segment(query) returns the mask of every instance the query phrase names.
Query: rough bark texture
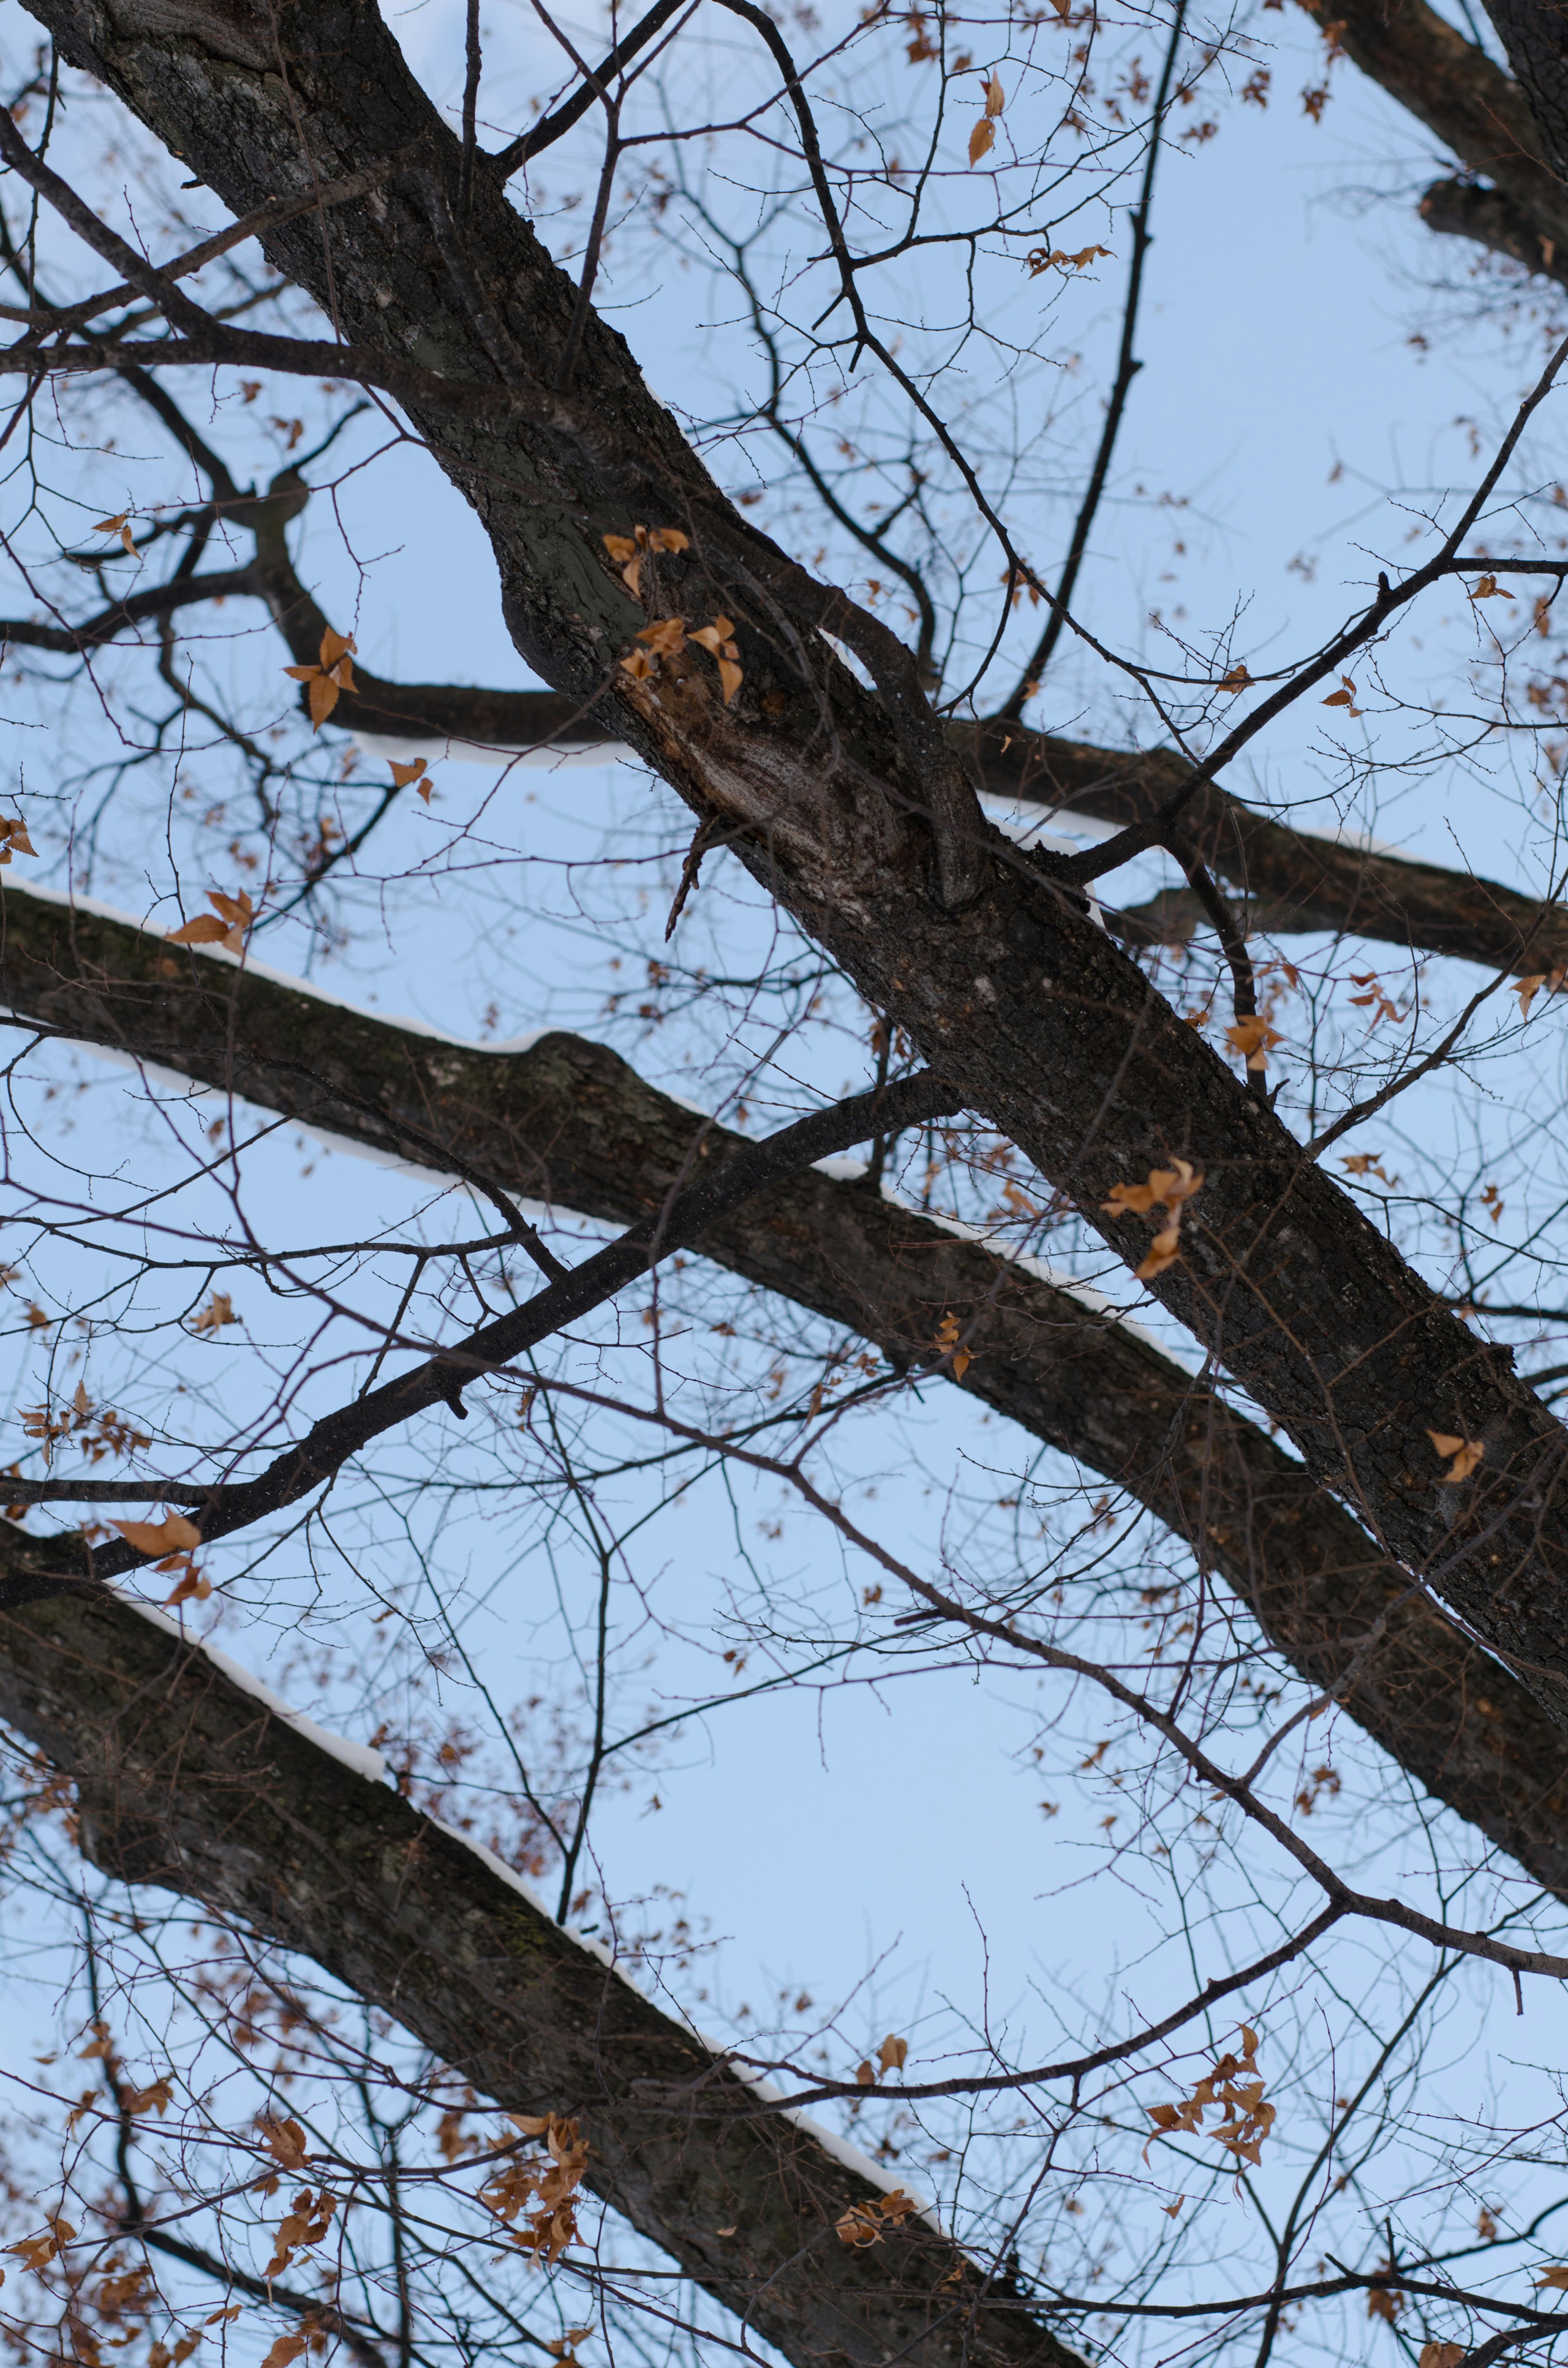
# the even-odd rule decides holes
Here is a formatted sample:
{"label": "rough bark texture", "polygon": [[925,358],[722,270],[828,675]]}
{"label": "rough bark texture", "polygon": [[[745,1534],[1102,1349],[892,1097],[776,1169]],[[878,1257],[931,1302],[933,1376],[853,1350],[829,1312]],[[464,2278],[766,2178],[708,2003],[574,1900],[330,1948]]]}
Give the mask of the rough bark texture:
{"label": "rough bark texture", "polygon": [[[956,1314],[973,1358],[959,1384],[969,1394],[1129,1492],[1236,1590],[1277,1648],[1313,1684],[1336,1686],[1378,1621],[1389,1628],[1342,1696],[1346,1710],[1426,1788],[1467,1818],[1546,1886],[1568,1892],[1568,1746],[1527,1690],[1416,1599],[1393,1607],[1409,1583],[1351,1518],[1262,1431],[1134,1331],[1033,1273],[858,1184],[810,1172],[759,1196],[704,1235],[703,1252],[744,1278],[870,1339],[897,1363],[929,1362],[942,1316]],[[621,1225],[663,1206],[690,1155],[695,1121],[604,1047],[555,1032],[519,1055],[447,1044],[205,955],[176,951],[134,927],[47,903],[12,885],[4,894],[0,996],[17,1013],[360,1142]],[[80,1558],[55,1543],[26,1546],[11,1533],[0,1599],[16,1602],[40,1585],[71,1584]],[[710,1155],[720,1161],[740,1138],[710,1129]]]}
{"label": "rough bark texture", "polygon": [[[922,711],[892,685],[876,699],[827,656],[819,628],[874,634],[841,597],[820,590],[723,500],[643,384],[620,338],[590,321],[570,403],[540,401],[544,426],[486,430],[465,416],[417,423],[490,533],[516,645],[547,684],[577,699],[599,698],[612,680],[626,732],[704,822],[723,821],[739,854],[856,982],[1132,1263],[1143,1255],[1148,1225],[1097,1213],[1113,1186],[1178,1153],[1202,1162],[1208,1180],[1159,1295],[1290,1433],[1312,1469],[1347,1497],[1388,1550],[1416,1565],[1568,1722],[1568,1536],[1562,1518],[1565,1432],[1513,1374],[1508,1355],[1474,1338],[1205,1043],[1185,1026],[1067,894],[959,804]],[[457,142],[417,86],[369,0],[318,0],[265,10],[244,0],[28,0],[72,60],[106,81],[235,210],[425,147],[451,190],[458,176]],[[495,190],[480,192],[460,256],[444,256],[417,185],[269,233],[267,252],[326,309],[342,335],[487,387],[503,366],[549,384],[565,341],[573,289]],[[642,619],[602,546],[634,520],[687,526],[693,551],[646,571],[646,596],[687,613],[734,617],[746,685],[731,708],[719,704],[705,662],[635,683],[614,665]],[[1452,1486],[1426,1434],[1438,1427],[1485,1447],[1475,1479]]]}
{"label": "rough bark texture", "polygon": [[1519,88],[1527,99],[1545,154],[1560,179],[1568,176],[1568,45],[1561,8],[1556,0],[1487,0],[1487,11],[1502,40]]}
{"label": "rough bark texture", "polygon": [[910,2220],[869,2248],[844,2244],[835,2222],[887,2192],[838,2160],[810,2129],[760,2112],[744,2081],[459,1839],[283,1722],[197,1649],[117,1599],[97,1592],[0,1614],[0,1714],[77,1781],[83,1851],[107,1872],[196,1899],[309,1956],[393,2017],[478,2089],[511,2111],[580,2114],[591,2148],[585,2182],[714,2296],[796,2362],[910,2361],[917,2368],[1078,2368],[1007,2281],[986,2278],[925,2219]]}

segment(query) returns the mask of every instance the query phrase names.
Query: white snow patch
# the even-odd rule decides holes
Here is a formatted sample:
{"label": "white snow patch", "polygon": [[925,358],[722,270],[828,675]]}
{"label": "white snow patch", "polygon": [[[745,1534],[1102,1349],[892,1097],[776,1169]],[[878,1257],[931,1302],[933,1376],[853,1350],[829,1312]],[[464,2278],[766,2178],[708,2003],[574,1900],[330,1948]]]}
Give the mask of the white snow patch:
{"label": "white snow patch", "polygon": [[324,1728],[306,1715],[292,1709],[260,1679],[220,1647],[189,1637],[180,1622],[163,1610],[116,1588],[110,1589],[117,1599],[149,1622],[204,1656],[240,1690],[261,1703],[271,1716],[373,1784],[385,1782],[388,1770],[381,1751],[353,1742]]}
{"label": "white snow patch", "polygon": [[437,744],[428,734],[402,736],[356,732],[356,744],[366,756],[390,762],[405,760],[410,751],[440,746],[440,761],[457,761],[485,765],[494,769],[562,769],[578,767],[635,761],[635,752],[623,743],[601,740],[580,744],[560,736],[542,744],[516,745],[504,743],[482,744],[455,738]]}

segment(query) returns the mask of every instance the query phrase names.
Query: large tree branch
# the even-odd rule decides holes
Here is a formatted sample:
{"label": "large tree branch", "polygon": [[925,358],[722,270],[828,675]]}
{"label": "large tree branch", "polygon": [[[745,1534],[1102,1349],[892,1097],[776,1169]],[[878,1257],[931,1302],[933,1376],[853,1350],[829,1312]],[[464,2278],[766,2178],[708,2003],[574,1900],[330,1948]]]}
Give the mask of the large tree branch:
{"label": "large tree branch", "polygon": [[[1353,62],[1417,119],[1469,171],[1484,176],[1501,202],[1490,209],[1478,200],[1471,210],[1465,233],[1561,280],[1568,259],[1568,193],[1524,89],[1423,0],[1302,0],[1302,4]],[[1444,181],[1430,190],[1421,211],[1437,229],[1460,230],[1462,220]],[[1501,4],[1489,9],[1507,42],[1514,28]],[[1528,0],[1516,0],[1515,19],[1544,15]]]}
{"label": "large tree branch", "polygon": [[[1176,1262],[1151,1288],[1291,1436],[1311,1469],[1352,1501],[1388,1551],[1420,1568],[1553,1710],[1568,1720],[1568,1531],[1562,1515],[1568,1438],[1494,1346],[1475,1338],[1094,924],[1049,859],[1025,859],[985,826],[900,644],[844,595],[819,585],[733,509],[647,389],[619,336],[588,318],[570,401],[545,394],[574,328],[574,290],[495,191],[479,184],[460,241],[449,233],[461,151],[368,0],[338,0],[287,12],[190,0],[176,34],[162,16],[115,17],[97,0],[28,0],[72,59],[113,88],[240,213],[325,171],[365,170],[423,143],[431,173],[387,183],[389,196],[266,233],[271,259],[332,313],[345,344],[378,351],[384,381],[441,379],[442,403],[410,414],[490,533],[515,643],[545,682],[579,700],[613,697],[634,745],[857,982],[1132,1264],[1144,1256],[1147,1226],[1101,1211],[1115,1186],[1179,1152],[1202,1161],[1207,1180]],[[687,553],[649,563],[644,599],[733,620],[745,688],[722,704],[705,656],[634,679],[616,664],[644,616],[603,544],[606,518],[684,529]],[[1438,1425],[1484,1451],[1473,1478],[1451,1484],[1427,1434]],[[851,646],[872,677],[863,689],[831,655],[830,632]]]}
{"label": "large tree branch", "polygon": [[158,1617],[97,1592],[0,1614],[0,1713],[77,1782],[83,1851],[107,1872],[196,1899],[309,1956],[392,2016],[475,2088],[512,2112],[581,2115],[590,2148],[585,2182],[720,2302],[801,2368],[833,2356],[874,2368],[898,2358],[930,2368],[1079,2368],[1006,2276],[979,2269],[924,2215],[903,2221],[866,2248],[840,2240],[835,2224],[852,2209],[881,2205],[890,2187],[800,2120],[767,2114],[754,2087],[681,2024],[657,2010],[594,1948],[555,1925],[507,1870],[305,1735]]}
{"label": "large tree branch", "polygon": [[[1248,899],[1253,924],[1275,933],[1347,933],[1392,943],[1404,951],[1439,953],[1518,973],[1548,971],[1568,962],[1568,907],[1528,896],[1477,875],[1303,833],[1259,814],[1217,783],[1205,783],[1184,812],[1182,826],[1207,865]],[[1121,826],[1148,822],[1181,786],[1191,768],[1174,750],[1119,753],[1045,734],[1000,734],[995,726],[971,727],[987,789],[1026,803],[1082,813]],[[1197,918],[1183,897],[1122,918],[1129,939],[1181,939],[1191,935]]]}
{"label": "large tree branch", "polygon": [[[1568,1893],[1568,1746],[1526,1689],[1437,1615],[1347,1513],[1261,1430],[1131,1327],[1039,1274],[885,1199],[872,1187],[808,1172],[776,1186],[708,1229],[702,1252],[743,1277],[873,1341],[895,1365],[955,1374],[935,1344],[944,1316],[956,1315],[971,1359],[960,1380],[966,1392],[1130,1493],[1236,1590],[1274,1645],[1312,1684],[1334,1691],[1346,1710],[1423,1787],[1470,1820],[1547,1886]],[[235,1095],[378,1152],[392,1152],[612,1224],[631,1225],[664,1206],[691,1161],[697,1122],[605,1048],[557,1031],[518,1054],[453,1044],[317,998],[307,990],[210,955],[179,954],[135,926],[48,902],[11,883],[5,893],[0,993],[10,1010],[60,1032]],[[68,1543],[13,1538],[0,1595],[13,1602],[81,1567]],[[721,1163],[742,1139],[709,1124],[699,1137]]]}

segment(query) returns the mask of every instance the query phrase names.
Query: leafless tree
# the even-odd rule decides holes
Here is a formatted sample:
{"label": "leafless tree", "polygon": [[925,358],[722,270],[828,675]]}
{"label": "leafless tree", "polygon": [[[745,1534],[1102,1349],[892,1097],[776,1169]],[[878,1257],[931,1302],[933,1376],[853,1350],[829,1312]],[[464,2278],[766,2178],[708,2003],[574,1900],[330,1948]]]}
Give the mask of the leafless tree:
{"label": "leafless tree", "polygon": [[[1551,1082],[1568,961],[1561,782],[1568,767],[1567,501],[1550,460],[1568,361],[1568,44],[1539,0],[1455,28],[1417,0],[1327,12],[1301,104],[1315,121],[1358,71],[1438,143],[1431,274],[1531,359],[1462,481],[1389,494],[1359,529],[1345,615],[1304,651],[1173,617],[1130,639],[1096,605],[1170,160],[1267,103],[1291,45],[1268,11],[872,8],[843,20],[670,0],[585,39],[535,1],[520,34],[449,6],[420,77],[369,0],[27,0],[5,52],[6,688],[19,754],[3,839],[7,1329],[17,1410],[0,1592],[7,1871],[62,2047],[7,2082],[8,2342],[19,2361],[345,2353],[365,2368],[537,2355],[1006,2362],[1403,2351],[1426,2368],[1551,2352],[1560,2326],[1562,2100],[1444,2122],[1428,2084],[1496,2008],[1568,1978],[1562,1090]],[[1029,1765],[1091,1813],[1074,1898],[1128,1903],[1142,1956],[1019,2032],[988,1998],[884,2012],[877,1966],[849,1997],[728,2006],[680,1902],[621,1895],[599,1856],[603,1812],[694,1729],[780,1693],[951,1696],[978,1678],[1018,1703]],[[362,487],[420,488],[409,539],[482,529],[528,689],[394,678],[358,663],[385,580],[352,529]],[[1483,778],[1517,823],[1518,886],[1387,850],[1369,831],[1401,789]],[[720,292],[707,380],[672,412],[603,312],[662,270]],[[331,967],[379,935],[391,980],[450,969],[480,1041],[382,1017]],[[1091,420],[1058,383],[1059,324],[1109,273],[1122,290],[1109,374]],[[730,1527],[722,1584],[683,1596],[657,1542],[694,1511]],[[915,1511],[899,1486],[947,1417],[969,1426]],[[1261,765],[1316,722],[1298,793],[1267,793]],[[492,1664],[501,1619],[541,1674],[519,1701]],[[614,808],[573,800],[571,759],[612,757]],[[287,1703],[222,1650],[268,1634]]]}

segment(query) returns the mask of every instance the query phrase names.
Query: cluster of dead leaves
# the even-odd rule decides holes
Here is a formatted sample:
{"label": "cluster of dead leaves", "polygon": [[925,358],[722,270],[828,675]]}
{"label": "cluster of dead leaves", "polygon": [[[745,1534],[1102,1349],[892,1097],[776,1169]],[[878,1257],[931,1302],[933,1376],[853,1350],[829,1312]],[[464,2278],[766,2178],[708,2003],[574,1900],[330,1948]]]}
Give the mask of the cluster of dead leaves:
{"label": "cluster of dead leaves", "polygon": [[1233,1051],[1244,1059],[1249,1071],[1261,1074],[1267,1070],[1268,1051],[1284,1040],[1263,1015],[1255,1013],[1239,1018],[1225,1029],[1226,1039]]}
{"label": "cluster of dead leaves", "polygon": [[213,1290],[208,1302],[192,1319],[191,1331],[198,1336],[219,1332],[223,1327],[243,1321],[233,1311],[230,1294]]}
{"label": "cluster of dead leaves", "polygon": [[920,2210],[918,2203],[899,2186],[880,2200],[870,2200],[851,2207],[835,2223],[839,2240],[851,2247],[866,2248],[879,2243],[889,2226],[895,2226]]}
{"label": "cluster of dead leaves", "polygon": [[269,2349],[261,2364],[261,2368],[289,2368],[308,2350],[316,2354],[325,2352],[329,2342],[329,2331],[320,2319],[308,2317],[301,2320],[298,2328],[279,2336]]}
{"label": "cluster of dead leaves", "polygon": [[1368,1024],[1373,1029],[1384,1018],[1398,1022],[1404,1015],[1399,1007],[1381,987],[1377,973],[1351,973],[1351,983],[1363,991],[1347,998],[1352,1008],[1370,1008],[1372,1016]]}
{"label": "cluster of dead leaves", "polygon": [[659,661],[677,659],[688,641],[705,649],[716,661],[725,705],[731,704],[744,679],[733,621],[721,614],[706,626],[688,628],[681,616],[660,617],[640,631],[635,639],[643,645],[620,661],[622,667],[633,680],[644,680],[656,672]]}
{"label": "cluster of dead leaves", "polygon": [[1519,997],[1521,1020],[1528,1019],[1532,1003],[1543,987],[1553,996],[1562,988],[1568,971],[1562,966],[1550,971],[1523,976],[1517,980],[1513,990]]}
{"label": "cluster of dead leaves", "polygon": [[14,852],[32,856],[37,852],[29,838],[24,820],[20,817],[10,817],[0,815],[0,866],[8,863]]}
{"label": "cluster of dead leaves", "polygon": [[1428,1429],[1427,1434],[1438,1456],[1452,1459],[1443,1477],[1445,1484],[1461,1482],[1471,1476],[1485,1455],[1485,1442],[1470,1440],[1462,1436]]}
{"label": "cluster of dead leaves", "polygon": [[154,1565],[159,1573],[183,1573],[165,1601],[165,1609],[191,1600],[204,1600],[211,1594],[210,1581],[197,1569],[193,1554],[203,1540],[199,1528],[182,1514],[170,1513],[160,1522],[114,1520],[113,1525],[133,1549],[143,1555],[159,1557]]}
{"label": "cluster of dead leaves", "polygon": [[[296,2174],[302,2169],[308,2158],[305,2135],[300,2123],[291,2117],[267,2115],[257,2118],[257,2132],[261,2143],[282,2170]],[[261,2183],[261,2192],[269,2194],[276,2192],[280,2182],[277,2174],[268,2174]]]}
{"label": "cluster of dead leaves", "polygon": [[320,2243],[327,2233],[336,2209],[336,2198],[324,2188],[318,2192],[305,2186],[295,2194],[291,2208],[280,2223],[274,2242],[274,2253],[262,2274],[269,2281],[284,2273],[290,2266],[296,2252]]}
{"label": "cluster of dead leaves", "polygon": [[19,2257],[28,2269],[40,2272],[57,2258],[63,2246],[73,2240],[77,2235],[75,2227],[59,2214],[50,2215],[45,2231],[36,2236],[23,2238],[7,2247],[6,2250]]}
{"label": "cluster of dead leaves", "polygon": [[863,2060],[857,2067],[855,2078],[859,2086],[867,2087],[874,2085],[879,2076],[894,2069],[902,2070],[907,2059],[908,2041],[890,2033],[881,2043],[875,2067],[869,2059]]}
{"label": "cluster of dead leaves", "polygon": [[241,2305],[233,2305],[210,2315],[200,2328],[188,2328],[171,2347],[157,2339],[149,2345],[146,2368],[181,2368],[199,2346],[208,2329],[221,2322],[231,2323],[241,2315]]}
{"label": "cluster of dead leaves", "polygon": [[1348,1173],[1358,1176],[1369,1174],[1376,1175],[1390,1190],[1396,1186],[1399,1179],[1389,1175],[1381,1164],[1382,1155],[1369,1153],[1343,1156],[1341,1162]]}
{"label": "cluster of dead leaves", "polygon": [[1027,268],[1031,277],[1037,277],[1052,268],[1071,268],[1080,272],[1096,258],[1114,259],[1113,252],[1095,244],[1073,255],[1062,250],[1037,249],[1029,251],[1025,258]]}
{"label": "cluster of dead leaves", "polygon": [[1152,1169],[1144,1185],[1115,1184],[1110,1198],[1100,1205],[1111,1215],[1146,1214],[1158,1206],[1165,1209],[1167,1223],[1153,1240],[1149,1251],[1134,1271],[1138,1280],[1150,1281],[1161,1274],[1179,1257],[1179,1233],[1184,1204],[1201,1189],[1205,1178],[1188,1160],[1177,1158],[1171,1167]]}
{"label": "cluster of dead leaves", "polygon": [[682,530],[672,528],[650,528],[642,524],[636,524],[631,537],[606,534],[602,539],[609,556],[620,566],[622,578],[634,598],[641,598],[641,572],[647,552],[682,552],[689,548],[689,539]]}
{"label": "cluster of dead leaves", "polygon": [[576,2195],[591,2151],[577,2121],[551,2113],[540,2118],[513,2113],[507,2117],[525,2136],[544,2138],[546,2154],[512,2159],[481,2190],[480,2200],[510,2226],[515,2243],[540,2266],[553,2266],[567,2247],[577,2240]]}
{"label": "cluster of dead leaves", "polygon": [[307,697],[313,730],[318,730],[333,712],[343,691],[356,691],[351,662],[358,646],[353,635],[343,635],[328,626],[322,636],[318,663],[288,666],[284,670],[289,677],[308,686]]}
{"label": "cluster of dead leaves", "polygon": [[215,908],[212,914],[199,915],[165,935],[166,942],[189,945],[218,944],[237,956],[243,954],[245,936],[255,917],[255,907],[248,893],[242,889],[233,895],[218,891],[208,891],[208,901]]}
{"label": "cluster of dead leaves", "polygon": [[577,2346],[588,2340],[595,2331],[591,2328],[567,2328],[560,2338],[548,2340],[544,2348],[566,2368],[581,2368],[577,2357]]}
{"label": "cluster of dead leaves", "polygon": [[1341,680],[1342,688],[1326,697],[1322,703],[1326,706],[1344,708],[1351,718],[1358,717],[1362,712],[1356,704],[1357,688],[1351,677],[1343,675]]}
{"label": "cluster of dead leaves", "polygon": [[428,806],[431,800],[433,784],[427,774],[426,760],[421,757],[407,762],[388,760],[394,786],[400,788],[414,785],[423,802]]}
{"label": "cluster of dead leaves", "polygon": [[[24,1435],[42,1444],[45,1466],[51,1466],[55,1443],[76,1433],[80,1448],[94,1463],[109,1454],[126,1454],[151,1444],[151,1437],[135,1429],[111,1408],[95,1408],[84,1383],[79,1382],[72,1402],[56,1415],[46,1406],[22,1411]],[[11,1476],[19,1477],[19,1472],[13,1470]]]}
{"label": "cluster of dead leaves", "polygon": [[1145,2108],[1155,2126],[1149,2143],[1157,2135],[1202,2135],[1205,2112],[1212,2107],[1221,2110],[1221,2122],[1209,2135],[1239,2162],[1260,2166],[1261,2146],[1274,2123],[1277,2109],[1265,2100],[1265,2082],[1256,2066],[1258,2034],[1248,2025],[1240,2026],[1241,2055],[1227,2051],[1181,2103]]}
{"label": "cluster of dead leaves", "polygon": [[968,147],[969,162],[971,166],[978,165],[993,147],[995,136],[994,124],[1005,109],[1006,98],[1004,87],[994,71],[985,78],[983,113],[971,131]]}
{"label": "cluster of dead leaves", "polygon": [[950,1359],[951,1372],[955,1382],[960,1382],[973,1359],[972,1354],[967,1348],[960,1345],[960,1320],[954,1313],[949,1311],[944,1314],[932,1343],[939,1356]]}
{"label": "cluster of dead leaves", "polygon": [[139,557],[130,523],[131,512],[114,515],[96,523],[92,532],[118,535],[127,553],[134,558]]}

